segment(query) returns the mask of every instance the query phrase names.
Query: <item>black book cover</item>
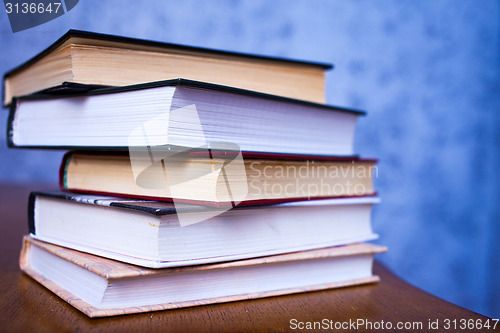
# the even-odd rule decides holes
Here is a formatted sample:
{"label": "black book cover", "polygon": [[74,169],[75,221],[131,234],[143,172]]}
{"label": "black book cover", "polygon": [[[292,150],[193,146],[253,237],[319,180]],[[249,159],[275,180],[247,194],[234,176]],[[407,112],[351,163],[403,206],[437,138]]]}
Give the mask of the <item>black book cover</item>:
{"label": "black book cover", "polygon": [[169,202],[161,202],[150,200],[144,200],[128,198],[122,198],[99,195],[85,195],[68,192],[54,191],[39,191],[30,193],[28,208],[28,218],[29,232],[36,235],[35,220],[35,202],[37,197],[46,197],[61,200],[66,200],[85,204],[111,207],[145,213],[157,216],[175,214],[179,211],[186,212],[192,212],[212,210],[216,208],[190,204],[176,204]]}
{"label": "black book cover", "polygon": [[[58,95],[40,94],[35,94],[14,98],[11,103],[7,129],[7,145],[12,148],[18,147],[13,142],[12,138],[13,134],[13,122],[18,104],[25,100],[35,100],[56,99],[118,93],[130,91],[135,91],[154,88],[167,86],[184,87],[203,89],[257,98],[261,99],[301,105],[315,108],[319,108],[335,112],[345,112],[360,115],[366,115],[366,112],[358,110],[335,106],[301,100],[258,92],[238,88],[179,78],[176,79],[152,82],[119,87],[108,87],[97,89],[90,87],[87,89],[80,88],[80,93],[69,92],[63,96]],[[68,146],[55,146],[51,147],[39,146],[21,146],[25,148],[71,149],[76,147]],[[106,148],[88,146],[90,147],[77,147],[80,149],[96,150],[101,150]],[[127,147],[108,147],[113,150],[127,150]]]}
{"label": "black book cover", "polygon": [[47,95],[50,96],[69,95],[85,93],[97,89],[108,88],[109,86],[93,84],[84,84],[73,82],[63,82],[62,84],[45,89],[32,94],[34,96],[43,96]]}

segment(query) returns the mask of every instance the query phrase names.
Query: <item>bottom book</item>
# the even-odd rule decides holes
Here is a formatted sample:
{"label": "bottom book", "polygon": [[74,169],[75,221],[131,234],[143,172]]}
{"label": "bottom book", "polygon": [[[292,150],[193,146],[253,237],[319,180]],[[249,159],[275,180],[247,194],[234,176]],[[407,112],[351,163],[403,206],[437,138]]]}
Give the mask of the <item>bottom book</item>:
{"label": "bottom book", "polygon": [[361,243],[321,249],[221,263],[173,268],[151,269],[132,265],[76,251],[36,240],[25,235],[20,260],[20,266],[23,271],[73,306],[90,317],[101,317],[169,309],[282,295],[377,282],[379,277],[372,275],[373,254],[386,251],[386,247]]}

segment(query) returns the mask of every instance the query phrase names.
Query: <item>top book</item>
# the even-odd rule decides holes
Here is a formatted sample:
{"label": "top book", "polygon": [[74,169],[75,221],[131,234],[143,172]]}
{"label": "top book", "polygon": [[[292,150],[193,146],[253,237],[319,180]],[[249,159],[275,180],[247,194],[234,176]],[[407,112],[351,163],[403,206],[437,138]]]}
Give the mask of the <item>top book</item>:
{"label": "top book", "polygon": [[333,67],[328,64],[301,61],[200,48],[76,30],[69,30],[66,34],[46,49],[25,63],[6,73],[4,77],[4,93],[3,100],[4,106],[9,105],[13,97],[23,96],[47,89],[61,86],[68,81],[74,85],[65,85],[66,89],[77,88],[76,84],[114,86],[122,86],[177,78],[181,77],[188,79],[223,85],[319,103],[325,103],[325,71]]}

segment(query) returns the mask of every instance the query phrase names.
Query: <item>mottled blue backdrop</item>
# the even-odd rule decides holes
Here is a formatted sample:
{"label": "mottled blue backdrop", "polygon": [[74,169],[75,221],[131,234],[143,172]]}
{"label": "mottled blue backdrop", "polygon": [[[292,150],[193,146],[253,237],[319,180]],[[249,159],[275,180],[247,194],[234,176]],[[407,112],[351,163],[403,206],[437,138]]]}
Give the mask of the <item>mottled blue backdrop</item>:
{"label": "mottled blue backdrop", "polygon": [[[383,202],[374,213],[375,230],[381,235],[380,242],[389,246],[389,252],[378,258],[404,279],[444,299],[489,316],[500,318],[500,195],[499,191],[500,61],[500,6],[497,0],[415,1],[411,0],[361,1],[187,1],[102,1],[82,0],[72,11],[50,22],[22,32],[12,33],[5,12],[0,12],[0,72],[4,72],[33,56],[71,28],[213,48],[334,63],[336,68],[327,75],[327,98],[329,103],[368,110],[368,116],[360,120],[355,149],[365,157],[380,158],[378,187]],[[30,150],[8,150],[3,134],[0,138],[0,182],[45,182],[55,184],[61,153]],[[0,127],[5,129],[7,112],[0,112]]]}

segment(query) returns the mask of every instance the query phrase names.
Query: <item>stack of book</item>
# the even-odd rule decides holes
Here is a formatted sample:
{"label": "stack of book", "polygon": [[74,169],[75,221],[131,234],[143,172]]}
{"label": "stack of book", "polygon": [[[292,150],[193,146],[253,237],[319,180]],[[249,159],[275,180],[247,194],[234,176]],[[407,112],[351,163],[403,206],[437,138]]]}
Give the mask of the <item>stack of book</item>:
{"label": "stack of book", "polygon": [[362,243],[376,238],[371,226],[371,209],[379,200],[373,187],[377,161],[357,158],[352,150],[356,120],[363,112],[325,105],[324,73],[330,65],[219,51],[71,30],[47,49],[26,63],[7,73],[4,78],[4,104],[10,106],[8,142],[11,147],[71,150],[63,158],[60,170],[60,192],[32,192],[29,203],[29,235],[25,236],[20,262],[23,271],[75,307],[91,317],[115,315],[264,297],[376,282],[379,278],[371,273],[374,254],[385,251],[385,247]]}

